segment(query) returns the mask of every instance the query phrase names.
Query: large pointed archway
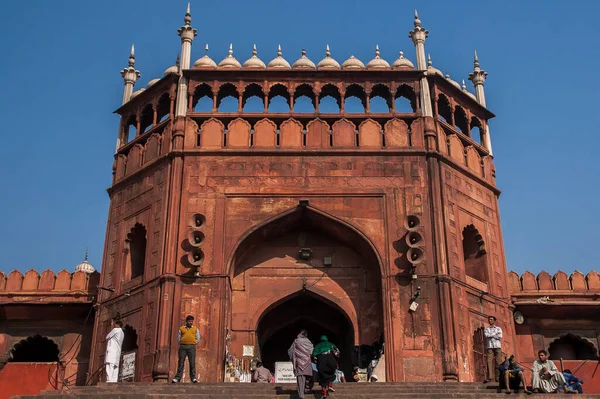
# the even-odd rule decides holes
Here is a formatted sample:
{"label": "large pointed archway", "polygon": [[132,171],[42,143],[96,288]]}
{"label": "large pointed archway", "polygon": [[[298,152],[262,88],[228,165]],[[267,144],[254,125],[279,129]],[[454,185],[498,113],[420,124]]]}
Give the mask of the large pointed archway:
{"label": "large pointed archway", "polygon": [[339,365],[349,374],[353,365],[365,366],[364,353],[358,353],[366,347],[381,345],[384,334],[381,267],[380,259],[369,239],[351,224],[315,208],[300,205],[268,220],[252,229],[242,236],[228,262],[231,278],[231,352],[238,353],[244,345],[254,345],[256,356],[272,369],[274,362],[287,360],[287,350],[300,329],[306,328],[314,342],[322,335],[326,335],[343,350]]}
{"label": "large pointed archway", "polygon": [[287,349],[302,329],[306,329],[310,340],[316,344],[323,334],[340,349],[341,355],[339,361],[340,368],[349,376],[356,357],[354,346],[354,327],[346,312],[324,297],[307,290],[302,290],[284,298],[265,311],[259,321],[256,331],[260,358],[267,368],[273,369],[275,362],[288,361]]}

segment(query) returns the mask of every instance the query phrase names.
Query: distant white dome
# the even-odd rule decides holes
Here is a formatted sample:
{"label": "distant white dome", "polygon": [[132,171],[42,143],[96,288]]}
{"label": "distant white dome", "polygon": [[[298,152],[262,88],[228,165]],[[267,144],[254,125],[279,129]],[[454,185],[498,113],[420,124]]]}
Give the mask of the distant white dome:
{"label": "distant white dome", "polygon": [[96,271],[94,267],[88,262],[88,254],[86,250],[86,253],[84,261],[80,263],[75,267],[75,271],[82,271],[89,274],[93,273]]}

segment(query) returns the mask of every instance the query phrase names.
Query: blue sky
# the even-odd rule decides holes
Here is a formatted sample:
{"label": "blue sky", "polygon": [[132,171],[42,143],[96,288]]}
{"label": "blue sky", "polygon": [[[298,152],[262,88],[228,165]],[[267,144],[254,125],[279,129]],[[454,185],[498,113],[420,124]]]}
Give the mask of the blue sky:
{"label": "blue sky", "polygon": [[[274,57],[279,43],[288,61],[296,60],[304,47],[313,61],[322,59],[326,43],[340,63],[352,54],[366,62],[373,57],[375,44],[379,45],[382,57],[392,62],[401,49],[414,63],[414,48],[408,36],[413,20],[413,9],[417,7],[423,24],[430,32],[425,51],[431,53],[434,65],[459,82],[472,70],[472,51],[477,49],[482,67],[489,73],[486,85],[487,106],[498,116],[490,122],[500,196],[501,213],[508,268],[518,271],[599,270],[600,261],[595,253],[600,221],[599,184],[594,156],[600,145],[600,134],[597,121],[600,54],[598,44],[600,3],[591,1],[548,2],[520,1],[429,1],[425,2],[333,0],[275,1],[192,1],[193,26],[199,30],[193,48],[192,61],[203,55],[204,42],[210,44],[210,55],[218,62],[226,55],[229,42],[233,42],[236,59],[243,61],[250,56],[255,42],[264,62]],[[108,206],[108,188],[119,118],[111,112],[121,104],[123,85],[119,71],[126,66],[130,43],[136,44],[136,66],[143,74],[136,87],[142,87],[173,64],[181,45],[175,29],[182,25],[186,1],[133,0],[84,2],[34,0],[0,3],[0,42],[2,46],[0,109],[3,165],[0,171],[3,193],[0,197],[0,270],[71,269],[83,259],[88,246],[92,265],[101,266]]]}

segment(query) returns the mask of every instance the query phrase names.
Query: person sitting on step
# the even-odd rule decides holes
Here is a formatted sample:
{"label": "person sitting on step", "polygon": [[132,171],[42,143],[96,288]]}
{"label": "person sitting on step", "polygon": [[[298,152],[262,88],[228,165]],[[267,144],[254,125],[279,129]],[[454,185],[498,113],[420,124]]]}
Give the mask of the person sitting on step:
{"label": "person sitting on step", "polygon": [[507,359],[499,366],[500,376],[500,388],[504,387],[506,393],[510,393],[512,389],[518,392],[518,391],[522,382],[524,391],[527,395],[532,393],[527,388],[525,378],[523,373],[523,369],[515,360],[513,355],[512,355]]}

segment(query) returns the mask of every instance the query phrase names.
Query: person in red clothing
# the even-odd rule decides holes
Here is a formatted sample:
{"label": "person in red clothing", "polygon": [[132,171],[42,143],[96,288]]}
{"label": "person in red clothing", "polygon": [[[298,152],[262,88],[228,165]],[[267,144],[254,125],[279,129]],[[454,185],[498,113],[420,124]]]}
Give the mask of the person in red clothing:
{"label": "person in red clothing", "polygon": [[186,324],[178,329],[178,335],[179,348],[178,357],[178,367],[176,375],[172,382],[173,383],[177,383],[181,381],[186,357],[188,358],[190,373],[190,378],[193,383],[198,383],[196,372],[195,359],[196,361],[196,346],[201,338],[197,327],[193,326],[194,317],[190,315],[186,317]]}

